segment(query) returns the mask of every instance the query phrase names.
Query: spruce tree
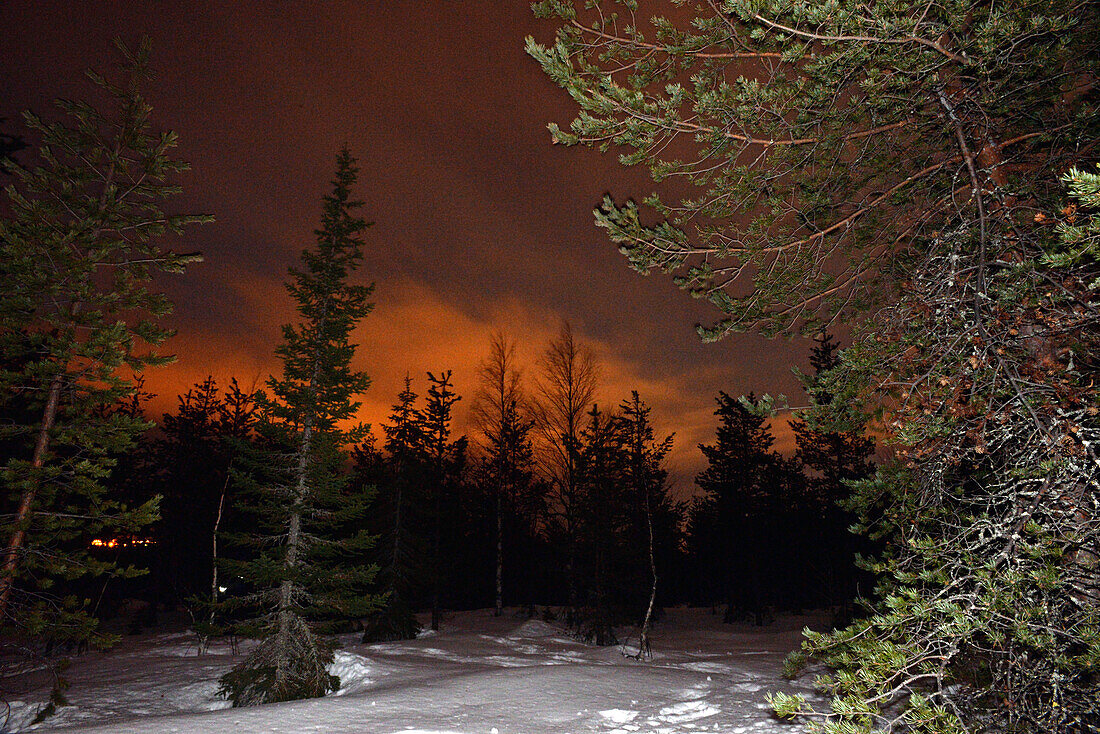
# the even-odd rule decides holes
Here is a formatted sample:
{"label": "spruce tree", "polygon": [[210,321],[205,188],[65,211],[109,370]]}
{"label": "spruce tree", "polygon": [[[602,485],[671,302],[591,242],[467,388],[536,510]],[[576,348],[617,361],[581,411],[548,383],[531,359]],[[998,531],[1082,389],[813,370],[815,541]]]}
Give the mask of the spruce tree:
{"label": "spruce tree", "polygon": [[467,439],[464,437],[451,441],[452,406],[462,398],[455,394],[451,382],[451,371],[447,370],[437,375],[427,373],[430,384],[422,417],[423,423],[422,432],[425,443],[425,488],[427,492],[428,512],[431,518],[429,579],[431,586],[431,630],[439,630],[442,583],[446,574],[443,549],[443,517],[445,505],[453,503],[466,456]]}
{"label": "spruce tree", "polygon": [[[813,551],[812,563],[823,582],[825,604],[840,606],[841,617],[847,616],[861,580],[855,565],[855,553],[868,554],[872,549],[871,544],[855,537],[849,530],[857,518],[838,505],[850,494],[850,482],[868,477],[874,470],[873,462],[874,442],[866,433],[867,417],[860,412],[852,401],[842,400],[833,405],[834,397],[826,385],[827,372],[840,366],[839,347],[829,333],[816,338],[810,357],[813,374],[803,374],[795,370],[812,405],[822,409],[802,411],[789,422],[797,444],[795,458],[807,475],[806,489],[793,513],[793,521],[804,529],[800,535],[820,550]],[[821,416],[827,411],[831,418],[828,422],[821,421]]]}
{"label": "spruce tree", "polygon": [[487,462],[494,476],[492,480],[495,528],[496,532],[495,615],[500,616],[504,606],[505,544],[510,546],[509,557],[513,559],[515,568],[511,570],[512,577],[518,580],[526,576],[522,571],[524,561],[533,562],[524,552],[530,553],[546,511],[546,492],[544,486],[536,482],[535,475],[536,470],[534,450],[530,436],[534,423],[522,413],[518,401],[513,400],[505,406],[498,432],[490,441]]}
{"label": "spruce tree", "polygon": [[772,450],[774,439],[764,417],[752,408],[753,395],[743,400],[720,392],[715,413],[719,420],[715,443],[699,446],[709,464],[696,478],[696,484],[705,494],[693,506],[689,524],[688,547],[699,573],[717,587],[717,592],[726,604],[725,621],[731,622],[747,617],[760,625],[765,619],[765,607],[775,603],[770,592],[773,585],[765,578],[767,565],[774,557],[770,530],[778,527],[777,515],[781,508],[783,458]]}
{"label": "spruce tree", "polygon": [[0,625],[25,633],[83,639],[95,628],[85,601],[67,592],[66,583],[83,576],[135,574],[87,552],[92,538],[132,534],[157,518],[156,498],[128,508],[104,484],[116,460],[150,424],[140,415],[112,409],[135,396],[135,374],[172,359],[153,350],[172,334],[160,322],[173,305],[150,284],[159,273],[177,273],[199,258],[166,250],[160,240],[208,217],[164,214],[161,203],[180,190],[171,180],[189,166],[169,156],[178,136],[151,131],[151,109],[140,89],[147,80],[150,45],[146,38],[135,52],[116,42],[124,61],[117,80],[89,71],[87,76],[115,107],[107,113],[84,101],[60,100],[56,104],[68,120],[51,123],[28,111],[24,120],[40,139],[37,163],[28,166],[6,165],[15,182],[4,189],[6,217],[0,222],[0,403],[6,418],[0,438],[6,448],[1,469],[5,507],[0,524],[4,545],[0,578]]}
{"label": "spruce tree", "polygon": [[208,599],[217,599],[211,588],[217,543],[216,529],[227,529],[223,524],[233,502],[229,495],[230,471],[235,456],[251,438],[256,409],[253,392],[242,389],[235,378],[223,391],[213,377],[208,377],[179,396],[176,412],[164,414],[161,423],[163,435],[153,446],[153,483],[162,496],[161,519],[155,526],[157,545],[153,552],[158,563],[155,574],[163,597],[178,602],[201,596],[205,608]]}
{"label": "spruce tree", "polygon": [[416,408],[417,394],[412,390],[412,378],[406,374],[404,387],[392,409],[388,424],[384,426],[386,456],[373,458],[371,452],[365,450],[360,454],[362,470],[369,470],[369,462],[376,465],[375,475],[379,476],[380,514],[386,518],[381,528],[382,542],[376,555],[381,570],[380,579],[385,596],[381,607],[366,619],[362,642],[367,643],[411,639],[415,639],[421,628],[412,611],[412,600],[423,573],[423,536],[414,529],[421,525],[424,514],[422,489],[426,450],[421,411]]}
{"label": "spruce tree", "polygon": [[636,391],[632,391],[630,399],[622,402],[619,409],[626,440],[626,483],[633,495],[632,499],[642,516],[643,522],[635,524],[636,529],[632,534],[642,537],[640,542],[650,575],[649,594],[639,634],[637,658],[651,656],[649,635],[655,619],[659,576],[658,569],[658,551],[668,539],[662,531],[670,515],[674,517],[673,528],[678,524],[677,514],[671,505],[666,484],[667,473],[662,464],[673,446],[673,435],[657,441],[649,416],[651,411]]}
{"label": "spruce tree", "polygon": [[376,540],[361,527],[370,497],[364,492],[350,492],[343,466],[346,446],[364,437],[363,425],[346,426],[360,406],[356,399],[370,384],[366,374],[351,367],[355,346],[350,341],[351,332],[373,307],[368,299],[374,287],[349,282],[362,258],[362,232],[368,224],[354,213],[361,204],[351,198],[358,171],[346,146],[339,154],[331,192],[323,198],[322,227],[316,231],[316,247],[301,252],[302,269],[291,268],[287,289],[297,303],[301,322],[282,327],[283,341],[275,351],[283,364],[282,376],[268,379],[269,394],[259,395],[258,450],[244,453],[241,470],[235,473],[253,503],[241,509],[253,515],[258,531],[247,538],[256,554],[249,560],[226,564],[255,590],[239,603],[248,605],[256,614],[242,629],[262,639],[257,648],[221,679],[221,692],[237,706],[321,696],[339,688],[339,680],[325,669],[332,660],[333,643],[321,636],[335,621],[358,618],[377,608],[378,598],[366,591],[377,570],[364,562],[364,554]]}
{"label": "spruce tree", "polygon": [[628,540],[629,488],[626,481],[627,452],[625,428],[617,415],[600,410],[594,403],[587,414],[587,422],[580,434],[576,465],[576,482],[574,500],[576,543],[579,551],[578,566],[583,580],[580,584],[584,605],[572,611],[570,622],[576,634],[584,641],[598,645],[616,645],[618,641],[613,625],[617,620],[613,604],[618,560],[624,550],[632,545]]}
{"label": "spruce tree", "polygon": [[[833,406],[830,430],[823,426],[812,423],[814,415],[807,413],[797,417],[790,423],[796,439],[797,457],[800,462],[818,475],[819,494],[824,498],[835,498],[842,496],[843,482],[862,478],[874,471],[870,459],[874,450],[874,441],[865,435],[866,417],[854,410],[851,402]],[[824,374],[840,365],[839,348],[830,334],[824,333],[816,342],[809,358],[814,371],[812,375],[799,375],[812,404],[818,406],[829,406],[834,400],[824,381]]]}

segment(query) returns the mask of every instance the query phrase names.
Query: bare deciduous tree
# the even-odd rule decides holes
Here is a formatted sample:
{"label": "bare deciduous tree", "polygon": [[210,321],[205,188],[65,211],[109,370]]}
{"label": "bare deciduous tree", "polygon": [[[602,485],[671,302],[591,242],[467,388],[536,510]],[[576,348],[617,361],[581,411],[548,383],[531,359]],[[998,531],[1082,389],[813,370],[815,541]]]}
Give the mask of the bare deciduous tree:
{"label": "bare deciduous tree", "polygon": [[539,373],[535,381],[532,407],[539,444],[539,463],[552,488],[553,496],[552,512],[564,536],[566,547],[566,571],[569,587],[569,606],[575,609],[578,602],[576,577],[576,544],[578,492],[577,478],[579,443],[587,408],[592,404],[598,384],[599,370],[591,349],[577,342],[570,324],[564,322],[558,335],[550,342],[539,361]]}
{"label": "bare deciduous tree", "polygon": [[508,462],[507,437],[523,420],[519,414],[524,402],[521,384],[521,370],[516,366],[515,345],[500,331],[492,336],[489,355],[479,366],[477,375],[479,384],[471,411],[473,424],[482,435],[481,449],[489,459],[495,485],[496,555],[495,596],[495,617],[503,614],[503,578],[504,556],[503,529],[503,507],[505,494],[514,490],[509,481],[513,462]]}

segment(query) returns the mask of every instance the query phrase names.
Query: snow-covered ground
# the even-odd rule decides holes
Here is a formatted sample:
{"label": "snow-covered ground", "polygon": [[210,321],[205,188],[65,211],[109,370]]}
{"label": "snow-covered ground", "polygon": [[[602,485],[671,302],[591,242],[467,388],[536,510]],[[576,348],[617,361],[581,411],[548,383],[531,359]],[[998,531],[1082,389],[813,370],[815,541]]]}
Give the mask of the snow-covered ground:
{"label": "snow-covered ground", "polygon": [[439,633],[427,632],[415,641],[361,645],[355,636],[344,636],[332,670],[344,683],[338,694],[326,698],[234,710],[216,696],[217,678],[237,660],[225,644],[214,645],[210,654],[197,658],[193,638],[188,632],[126,638],[112,651],[79,656],[67,672],[69,705],[37,727],[29,724],[49,691],[28,691],[21,701],[12,701],[7,732],[73,729],[98,734],[218,734],[389,733],[530,734],[694,734],[711,731],[726,734],[793,734],[801,729],[774,719],[764,698],[767,691],[779,690],[808,692],[808,681],[787,682],[778,675],[783,657],[798,645],[801,627],[820,620],[791,616],[765,628],[723,624],[707,610],[672,608],[654,632],[652,660],[641,662],[624,657],[619,647],[595,648],[576,642],[555,625],[510,615],[495,619],[487,610],[450,614]]}

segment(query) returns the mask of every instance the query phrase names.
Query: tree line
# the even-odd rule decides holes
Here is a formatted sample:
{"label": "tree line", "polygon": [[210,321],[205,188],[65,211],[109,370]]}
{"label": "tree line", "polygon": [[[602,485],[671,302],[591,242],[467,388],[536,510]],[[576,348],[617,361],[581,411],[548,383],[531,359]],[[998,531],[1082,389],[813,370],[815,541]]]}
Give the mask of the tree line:
{"label": "tree line", "polygon": [[[701,447],[708,460],[693,500],[676,499],[664,464],[674,437],[658,437],[647,405],[636,392],[609,410],[587,401],[578,403],[574,436],[567,433],[569,421],[547,425],[545,413],[573,396],[592,397],[598,364],[567,326],[547,345],[528,390],[510,340],[498,333],[478,371],[469,437],[454,435],[451,408],[460,399],[449,371],[425,373],[419,382],[408,375],[386,421],[348,445],[333,469],[340,512],[311,509],[320,518],[309,531],[318,547],[339,546],[338,554],[316,553],[311,574],[348,598],[300,609],[322,646],[324,634],[358,630],[364,643],[415,638],[422,631],[418,611],[433,630],[444,624],[443,610],[489,608],[499,616],[507,607],[561,621],[579,638],[595,644],[624,644],[636,654],[646,655],[650,631],[668,605],[686,603],[713,607],[726,621],[767,624],[776,612],[832,606],[849,612],[860,586],[871,583],[853,564],[860,543],[846,529],[854,519],[835,506],[844,479],[869,473],[872,442],[867,437],[820,434],[796,426],[798,451],[791,459],[774,452],[767,420],[751,402],[719,394],[715,442]],[[268,554],[286,551],[287,522],[277,494],[262,392],[207,378],[178,397],[178,404],[119,461],[107,484],[133,505],[159,496],[161,517],[136,534],[149,545],[126,544],[109,552],[148,566],[150,574],[127,580],[112,578],[98,616],[110,618],[116,604],[137,597],[163,609],[186,608],[202,639],[222,633],[265,637],[264,619],[252,619],[252,610],[276,608],[270,577],[279,561]],[[825,370],[836,351],[828,337],[815,347],[813,364]],[[588,387],[554,382],[554,375],[586,375]],[[571,484],[559,483],[567,460]],[[133,631],[156,620],[134,620]],[[238,704],[265,701],[241,695]]]}

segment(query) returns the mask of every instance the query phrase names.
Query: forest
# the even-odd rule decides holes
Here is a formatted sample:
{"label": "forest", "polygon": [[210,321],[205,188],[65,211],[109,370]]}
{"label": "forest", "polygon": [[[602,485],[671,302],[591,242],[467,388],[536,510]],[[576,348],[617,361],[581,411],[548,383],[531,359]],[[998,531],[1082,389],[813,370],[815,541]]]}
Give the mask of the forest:
{"label": "forest", "polygon": [[[444,632],[460,610],[551,623],[584,646],[615,647],[638,664],[660,659],[655,635],[670,609],[696,608],[744,631],[814,610],[828,619],[785,658],[784,676],[813,675],[816,694],[776,689],[765,700],[775,719],[829,734],[1003,732],[1083,734],[1100,730],[1100,361],[1100,167],[1100,11],[1095,3],[863,3],[706,2],[653,15],[633,1],[536,1],[525,53],[569,99],[571,122],[548,124],[552,144],[617,152],[620,165],[647,173],[657,193],[603,194],[591,218],[636,272],[657,274],[708,306],[715,318],[696,329],[708,343],[744,332],[811,340],[799,397],[718,392],[694,487],[676,491],[666,462],[677,441],[638,389],[601,404],[603,366],[589,343],[564,318],[544,345],[503,329],[481,345],[472,383],[456,384],[454,363],[410,370],[384,422],[366,426],[359,412],[371,386],[370,351],[353,333],[388,296],[361,266],[374,240],[364,203],[355,140],[330,153],[330,179],[298,258],[285,263],[283,294],[295,310],[270,347],[278,371],[251,384],[241,375],[215,375],[180,389],[172,411],[153,414],[144,375],[170,362],[172,302],[162,283],[203,260],[185,244],[212,216],[179,213],[177,135],[153,124],[151,42],[116,42],[117,68],[87,74],[99,104],[62,98],[50,114],[24,113],[22,132],[4,134],[0,239],[1,634],[5,650],[53,672],[53,692],[36,725],[67,704],[65,668],[89,650],[107,650],[184,614],[200,656],[229,639],[234,663],[217,677],[218,695],[235,708],[339,695],[338,640],[381,646]],[[794,453],[776,451],[774,427],[789,421]],[[456,429],[455,405],[462,401],[470,420]]]}
{"label": "forest", "polygon": [[[835,506],[845,481],[870,474],[872,441],[862,434],[818,434],[799,424],[797,455],[788,459],[774,451],[766,418],[748,404],[722,393],[716,400],[717,437],[703,448],[709,465],[697,479],[700,495],[686,502],[671,496],[662,462],[675,437],[658,438],[645,402],[635,393],[608,410],[582,399],[594,390],[597,364],[566,327],[547,350],[530,397],[525,395],[514,353],[505,337],[491,344],[475,394],[477,430],[470,435],[453,435],[450,408],[460,397],[446,372],[423,375],[423,397],[411,377],[395,400],[389,421],[347,448],[341,461],[347,476],[340,504],[362,501],[368,509],[354,527],[368,531],[372,545],[333,561],[333,568],[377,569],[373,588],[386,592],[384,605],[366,615],[365,640],[415,639],[415,610],[432,610],[432,628],[438,628],[440,610],[525,607],[533,618],[564,608],[577,635],[601,644],[616,644],[615,627],[640,628],[653,599],[654,608],[685,603],[716,608],[723,617],[761,624],[777,612],[851,605],[858,591],[854,555],[861,546],[846,529],[855,519]],[[160,518],[141,532],[92,543],[104,558],[123,558],[151,569],[140,578],[106,584],[100,610],[135,597],[150,602],[150,616],[158,606],[184,605],[203,620],[211,604],[249,588],[233,564],[248,557],[246,531],[260,520],[244,486],[259,443],[257,399],[233,380],[223,390],[211,377],[180,396],[177,412],[165,415],[114,468],[110,492],[136,505],[160,497]],[[822,370],[836,353],[830,339],[815,350]],[[570,373],[587,375],[587,383],[569,384]],[[346,625],[362,616],[356,613],[333,621]]]}

